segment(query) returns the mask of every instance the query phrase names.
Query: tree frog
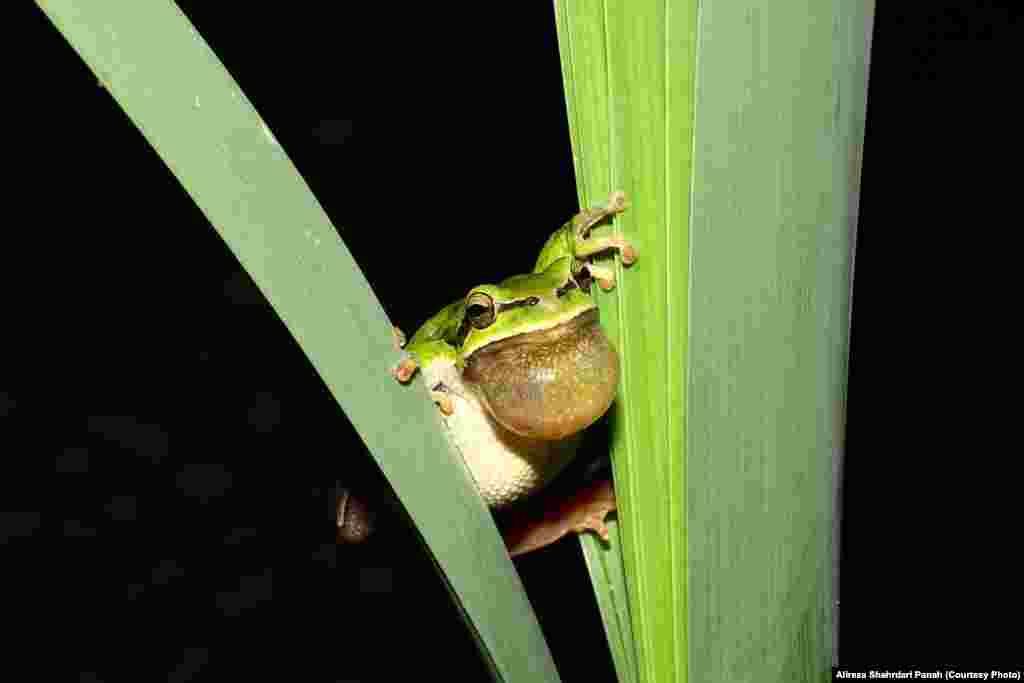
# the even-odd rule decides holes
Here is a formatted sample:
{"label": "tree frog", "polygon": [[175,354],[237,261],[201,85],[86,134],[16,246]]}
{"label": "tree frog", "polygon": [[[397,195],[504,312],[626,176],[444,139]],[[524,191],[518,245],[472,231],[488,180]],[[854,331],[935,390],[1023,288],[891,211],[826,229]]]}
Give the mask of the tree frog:
{"label": "tree frog", "polygon": [[[460,452],[485,501],[493,510],[505,510],[544,487],[573,459],[582,432],[606,412],[615,397],[619,375],[619,357],[601,327],[591,289],[594,281],[606,291],[614,287],[615,275],[610,263],[591,263],[591,256],[616,249],[627,266],[636,260],[636,249],[621,235],[598,236],[590,234],[595,224],[626,209],[625,194],[615,191],[605,205],[581,211],[550,236],[541,251],[531,273],[509,277],[497,284],[481,284],[425,322],[405,345],[399,330],[395,333],[407,356],[392,372],[399,382],[408,383],[419,369],[456,448]],[[593,529],[607,538],[603,517],[615,506],[609,487],[590,487],[577,505],[554,504],[558,521],[553,521],[550,513],[541,513],[520,524],[542,525],[539,534],[518,529],[514,545],[505,534],[513,555],[546,545],[571,530]]]}

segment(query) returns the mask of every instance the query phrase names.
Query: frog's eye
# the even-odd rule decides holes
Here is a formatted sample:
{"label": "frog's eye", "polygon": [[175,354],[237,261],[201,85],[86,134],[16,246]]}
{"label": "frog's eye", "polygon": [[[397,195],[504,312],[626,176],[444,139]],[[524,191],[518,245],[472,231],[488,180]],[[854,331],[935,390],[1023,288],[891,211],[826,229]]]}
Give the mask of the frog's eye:
{"label": "frog's eye", "polygon": [[496,308],[493,299],[489,296],[480,292],[476,292],[467,297],[465,319],[473,327],[481,330],[486,328],[493,324],[496,314]]}

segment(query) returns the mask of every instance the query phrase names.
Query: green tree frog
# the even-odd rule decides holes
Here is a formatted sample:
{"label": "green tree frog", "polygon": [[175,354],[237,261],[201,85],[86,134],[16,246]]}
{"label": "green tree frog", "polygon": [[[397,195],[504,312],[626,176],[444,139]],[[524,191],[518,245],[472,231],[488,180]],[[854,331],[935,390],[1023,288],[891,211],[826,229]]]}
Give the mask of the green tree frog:
{"label": "green tree frog", "polygon": [[[605,205],[581,211],[549,237],[530,273],[510,277],[497,284],[481,284],[425,322],[405,345],[398,330],[396,334],[407,355],[393,371],[397,380],[407,384],[418,370],[423,377],[454,444],[462,456],[485,502],[494,510],[505,510],[544,487],[573,459],[583,430],[600,418],[614,401],[619,375],[619,357],[601,327],[591,289],[594,282],[606,290],[614,288],[615,276],[611,263],[592,263],[591,256],[616,249],[627,266],[636,260],[636,250],[620,235],[597,236],[590,233],[597,223],[626,209],[625,194],[615,191]],[[553,506],[557,519],[544,512],[521,524],[541,525],[541,533],[517,530],[515,545],[505,535],[513,555],[543,546],[571,530],[593,529],[606,537],[603,518],[615,505],[609,487],[590,489],[578,505],[567,506],[561,501]]]}

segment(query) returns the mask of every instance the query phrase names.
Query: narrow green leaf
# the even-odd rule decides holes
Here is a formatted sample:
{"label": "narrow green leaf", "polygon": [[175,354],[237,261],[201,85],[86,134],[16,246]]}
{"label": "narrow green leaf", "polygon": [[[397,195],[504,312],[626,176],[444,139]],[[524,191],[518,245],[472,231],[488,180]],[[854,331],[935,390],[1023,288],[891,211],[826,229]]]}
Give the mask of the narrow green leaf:
{"label": "narrow green leaf", "polygon": [[[558,677],[538,625],[488,510],[484,507],[467,470],[442,436],[438,417],[422,386],[400,387],[388,373],[400,356],[393,345],[390,323],[341,239],[279,144],[200,35],[170,0],[133,0],[129,2],[81,2],[77,0],[42,0],[38,3],[159,154],[253,278],[301,346],[377,460],[419,528],[495,675],[505,681],[558,681]],[[451,495],[436,496],[439,487]]]}
{"label": "narrow green leaf", "polygon": [[[589,206],[610,190],[625,190],[630,203],[629,211],[617,218],[613,229],[622,231],[638,248],[640,260],[629,270],[619,271],[617,289],[600,301],[602,318],[623,354],[623,388],[613,410],[613,461],[637,666],[640,681],[685,680],[686,585],[683,458],[688,257],[688,185],[682,180],[690,175],[691,105],[690,95],[696,3],[674,3],[670,28],[664,2],[614,2],[558,1],[556,10],[580,202]],[[620,680],[634,680],[629,673],[618,668]]]}

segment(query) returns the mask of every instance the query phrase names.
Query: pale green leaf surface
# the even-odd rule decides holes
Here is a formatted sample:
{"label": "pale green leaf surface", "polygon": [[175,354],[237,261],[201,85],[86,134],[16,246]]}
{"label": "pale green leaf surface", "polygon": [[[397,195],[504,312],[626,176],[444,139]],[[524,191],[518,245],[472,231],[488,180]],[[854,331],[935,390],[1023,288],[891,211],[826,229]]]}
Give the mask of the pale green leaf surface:
{"label": "pale green leaf surface", "polygon": [[[242,263],[301,346],[384,471],[421,532],[496,676],[508,681],[555,681],[559,680],[542,634],[497,531],[465,468],[440,432],[440,421],[421,384],[402,388],[388,373],[398,359],[388,319],[334,228],[279,144],[197,31],[170,0],[135,0],[121,3],[50,0],[38,3],[159,154]],[[174,239],[173,235],[152,234],[153,240]],[[435,496],[440,487],[451,495]]]}
{"label": "pale green leaf surface", "polygon": [[843,442],[851,269],[866,104],[868,43],[874,2],[792,0],[773,4],[704,2],[700,13],[691,237],[692,263],[687,451],[691,647],[690,672],[695,679],[744,681],[822,681],[830,675],[833,624],[832,593],[833,476]]}

